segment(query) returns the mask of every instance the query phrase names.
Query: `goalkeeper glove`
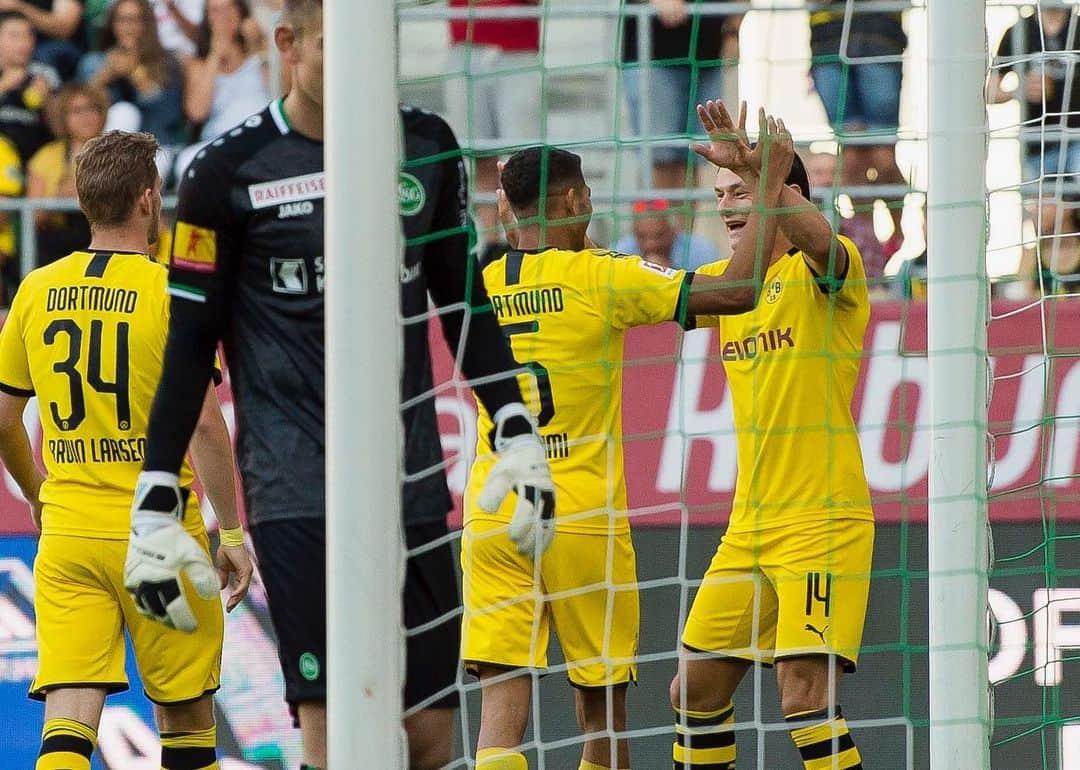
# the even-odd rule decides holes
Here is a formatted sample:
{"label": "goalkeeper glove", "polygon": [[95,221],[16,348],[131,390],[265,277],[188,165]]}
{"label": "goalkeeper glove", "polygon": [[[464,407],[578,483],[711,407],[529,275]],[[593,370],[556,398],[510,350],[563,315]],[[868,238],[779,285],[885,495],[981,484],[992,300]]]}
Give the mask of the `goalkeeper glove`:
{"label": "goalkeeper glove", "polygon": [[169,627],[188,632],[195,631],[198,623],[188,599],[182,576],[186,575],[191,584],[203,599],[213,599],[218,593],[218,578],[205,550],[183,527],[184,500],[175,474],[151,471],[141,473],[138,480],[132,510],[131,530],[124,572],[124,584],[140,613]]}
{"label": "goalkeeper glove", "polygon": [[520,554],[536,559],[548,548],[555,534],[555,493],[544,445],[536,431],[534,420],[521,403],[511,403],[500,408],[494,416],[495,425],[492,442],[499,459],[490,471],[477,500],[479,507],[488,512],[495,512],[512,489],[517,493],[517,500],[509,527],[509,536]]}

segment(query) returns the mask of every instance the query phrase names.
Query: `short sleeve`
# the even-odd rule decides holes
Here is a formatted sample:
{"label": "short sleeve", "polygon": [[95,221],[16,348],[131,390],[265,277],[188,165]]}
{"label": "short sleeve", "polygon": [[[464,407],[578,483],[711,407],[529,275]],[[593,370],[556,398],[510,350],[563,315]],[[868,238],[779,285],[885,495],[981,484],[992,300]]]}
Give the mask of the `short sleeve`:
{"label": "short sleeve", "polygon": [[[716,315],[699,315],[688,318],[683,324],[683,327],[688,330],[696,328],[717,327],[720,325],[720,316]],[[726,270],[730,262],[728,258],[703,265],[695,270],[695,273],[710,276],[717,277],[723,274]]]}
{"label": "short sleeve", "polygon": [[835,288],[822,290],[832,294],[836,297],[838,307],[852,307],[865,304],[869,301],[869,293],[865,271],[861,254],[856,244],[846,236],[838,235],[838,241],[845,249],[847,256],[847,265],[845,273],[836,279],[828,280],[829,285]]}
{"label": "short sleeve", "polygon": [[16,396],[29,397],[35,395],[23,333],[22,303],[19,296],[24,292],[18,292],[0,330],[0,391]]}
{"label": "short sleeve", "polygon": [[692,274],[648,262],[638,257],[621,257],[607,253],[594,255],[594,301],[599,309],[607,315],[612,325],[621,328],[683,320]]}

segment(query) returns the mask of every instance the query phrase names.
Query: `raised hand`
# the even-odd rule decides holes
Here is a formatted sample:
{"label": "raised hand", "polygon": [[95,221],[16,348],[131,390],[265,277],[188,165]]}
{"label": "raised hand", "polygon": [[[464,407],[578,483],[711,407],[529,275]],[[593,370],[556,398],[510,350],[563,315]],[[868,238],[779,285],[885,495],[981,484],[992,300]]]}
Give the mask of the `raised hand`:
{"label": "raised hand", "polygon": [[709,138],[709,145],[693,143],[690,149],[717,167],[729,169],[737,173],[747,166],[752,150],[745,131],[746,117],[746,101],[740,102],[739,121],[737,125],[733,122],[723,102],[710,100],[703,104],[698,104],[697,111],[699,121]]}
{"label": "raised hand", "polygon": [[782,119],[768,116],[763,124],[765,130],[759,137],[758,148],[763,148],[763,160],[767,186],[783,185],[791,170],[794,161],[795,151],[792,137]]}

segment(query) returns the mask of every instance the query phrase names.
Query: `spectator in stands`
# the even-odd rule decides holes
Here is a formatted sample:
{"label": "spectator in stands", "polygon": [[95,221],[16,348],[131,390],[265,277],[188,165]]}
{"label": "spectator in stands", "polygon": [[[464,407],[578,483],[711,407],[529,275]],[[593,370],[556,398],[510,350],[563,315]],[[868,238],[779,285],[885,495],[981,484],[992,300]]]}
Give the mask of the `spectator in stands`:
{"label": "spectator in stands", "polygon": [[160,40],[164,49],[180,59],[185,60],[196,55],[201,25],[205,16],[206,0],[151,0]]}
{"label": "spectator in stands", "polygon": [[26,17],[16,12],[0,12],[0,134],[12,141],[22,165],[43,145],[52,138],[45,115],[45,103],[51,92],[49,77],[52,72],[31,61],[34,45],[33,29]]}
{"label": "spectator in stands", "polygon": [[0,0],[0,12],[18,12],[28,19],[37,36],[37,44],[34,53],[34,59],[51,67],[58,73],[62,81],[70,80],[74,75],[80,58],[86,49],[86,34],[83,22],[83,0]]}
{"label": "spectator in stands", "polygon": [[[998,47],[988,89],[988,100],[995,104],[1017,99],[1022,99],[1021,123],[1034,127],[1037,134],[1044,125],[1049,135],[1044,145],[1040,135],[1023,142],[1023,181],[1038,180],[1044,174],[1080,174],[1080,93],[1080,69],[1077,65],[1077,51],[1080,46],[1080,11],[1063,8],[1041,8],[1038,13],[1022,18],[1005,32]],[[1015,72],[1016,78],[1007,88],[1004,77]],[[1067,151],[1062,149],[1069,138]]]}
{"label": "spectator in stands", "polygon": [[[1027,247],[1023,250],[1019,270],[1019,278],[1026,283],[1029,289],[1028,294],[1033,297],[1062,294],[1080,294],[1080,234],[1078,230],[1076,200],[1072,199],[1060,212],[1055,205],[1039,206],[1035,223],[1038,231],[1037,246]],[[1061,216],[1060,227],[1057,220]]]}
{"label": "spectator in stands", "polygon": [[[1021,125],[1030,127],[1035,136],[1022,141],[1022,181],[1032,189],[1038,189],[1038,180],[1048,177],[1042,183],[1044,197],[1031,214],[1042,238],[1076,231],[1074,227],[1057,231],[1057,199],[1061,194],[1054,183],[1058,178],[1066,184],[1080,185],[1080,69],[1077,52],[1080,47],[1080,11],[1063,8],[1041,8],[1038,13],[1022,18],[1006,31],[998,47],[987,90],[988,100],[996,104],[1019,98],[1022,108]],[[1063,222],[1075,222],[1075,211],[1065,211]],[[1004,77],[1010,73],[1016,74],[1009,82]],[[1044,255],[1048,249],[1045,244],[1039,249]],[[1035,263],[1033,256],[1029,261],[1033,271]]]}
{"label": "spectator in stands", "polygon": [[[810,14],[811,51],[813,58],[811,77],[831,124],[843,146],[841,180],[844,185],[902,185],[907,183],[895,160],[895,132],[899,124],[900,91],[902,78],[902,56],[908,43],[899,12],[860,12],[859,6],[867,0],[854,0],[846,50],[840,51],[846,4],[844,0],[825,0],[836,6],[836,10],[819,10]],[[868,278],[882,277],[885,264],[902,245],[901,218],[904,199],[886,200],[893,223],[893,233],[883,245],[875,234],[873,219],[873,199],[859,199],[853,195],[856,215],[841,223],[841,232],[859,244]],[[842,139],[858,132],[882,133],[880,144],[849,144]],[[858,59],[868,57],[896,57],[895,61],[859,63]]]}
{"label": "spectator in stands", "polygon": [[717,247],[706,238],[685,232],[678,226],[677,218],[667,200],[639,200],[634,203],[632,209],[634,216],[633,231],[618,241],[614,249],[622,253],[638,255],[651,262],[667,267],[685,270],[694,270],[705,264],[719,260],[720,256]]}
{"label": "spectator in stands", "polygon": [[[536,139],[544,135],[541,111],[542,85],[539,50],[541,37],[539,17],[526,19],[450,20],[449,27],[451,44],[446,69],[448,76],[445,83],[446,116],[462,146],[468,151],[480,143],[499,140],[506,146]],[[477,148],[475,156],[474,187],[478,193],[493,194],[498,185],[497,152]],[[484,204],[475,206],[482,241],[490,245],[499,241],[500,232],[496,206]],[[450,0],[449,7],[486,9],[537,6],[541,0]]]}
{"label": "spectator in stands", "polygon": [[158,36],[154,14],[148,0],[117,0],[108,11],[100,45],[101,51],[88,53],[79,64],[80,79],[93,87],[107,91],[112,102],[107,123],[110,129],[139,130],[153,134],[163,148],[178,149],[185,141],[185,123],[182,104],[182,73],[178,61],[163,48]]}
{"label": "spectator in stands", "polygon": [[182,151],[177,159],[176,170],[178,177],[203,146],[247,117],[265,108],[270,99],[265,37],[246,0],[207,0],[206,15],[201,25],[196,57],[188,61],[186,68],[185,110],[189,120],[200,126],[198,142]]}
{"label": "spectator in stands", "polygon": [[[696,18],[691,12],[718,6],[723,2],[695,2],[691,0],[633,0],[638,3],[651,2],[657,12],[651,17],[652,62],[650,69],[649,116],[643,114],[643,77],[638,55],[639,43],[636,16],[624,16],[622,59],[624,84],[632,127],[637,134],[650,136],[681,135],[698,131],[694,106],[708,99],[721,99],[729,104],[738,104],[737,93],[725,93],[725,77],[738,58],[738,35],[743,15],[700,15]],[[671,146],[654,147],[652,185],[663,190],[686,187],[689,154],[686,141],[677,141]]]}
{"label": "spectator in stands", "polygon": [[[74,158],[88,140],[102,134],[110,101],[104,91],[88,85],[70,84],[63,87],[52,101],[51,117],[57,139],[43,146],[29,161],[27,179],[27,198],[75,198]],[[47,264],[76,250],[85,248],[90,241],[89,224],[81,211],[51,211],[40,210],[35,213],[38,264]]]}
{"label": "spectator in stands", "polygon": [[[17,216],[0,210],[0,306],[7,307],[19,282],[20,268],[13,221]],[[22,163],[14,144],[4,136],[0,135],[0,199],[9,198],[20,198],[23,194],[23,178]]]}

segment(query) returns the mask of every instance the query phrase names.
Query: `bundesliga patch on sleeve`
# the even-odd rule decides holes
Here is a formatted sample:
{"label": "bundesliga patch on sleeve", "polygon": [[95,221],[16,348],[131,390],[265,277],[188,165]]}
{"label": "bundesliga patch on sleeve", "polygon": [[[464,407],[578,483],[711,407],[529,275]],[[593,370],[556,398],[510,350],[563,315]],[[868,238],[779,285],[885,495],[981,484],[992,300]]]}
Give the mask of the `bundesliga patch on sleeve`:
{"label": "bundesliga patch on sleeve", "polygon": [[200,272],[215,272],[217,260],[216,241],[216,234],[213,230],[192,225],[182,221],[177,221],[175,229],[172,252],[172,261],[175,266]]}
{"label": "bundesliga patch on sleeve", "polygon": [[643,259],[639,263],[641,267],[665,276],[667,278],[674,278],[677,274],[678,271],[672,268],[666,267],[657,263],[651,262]]}

